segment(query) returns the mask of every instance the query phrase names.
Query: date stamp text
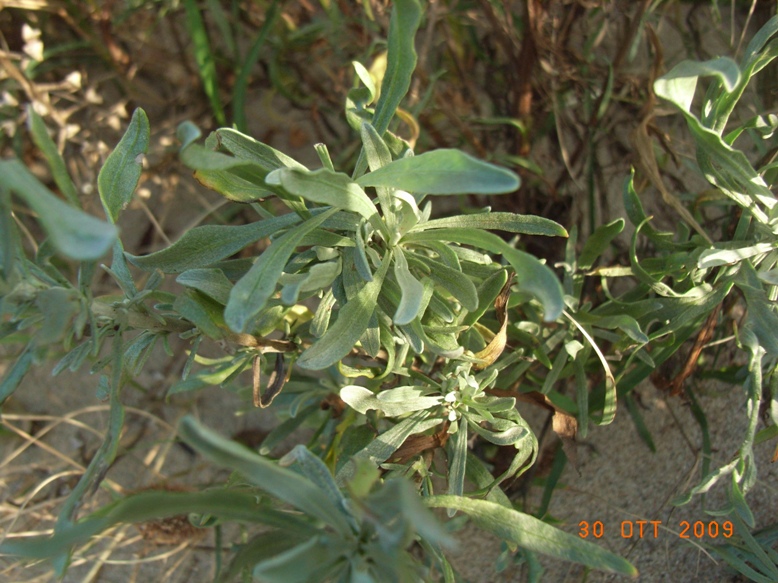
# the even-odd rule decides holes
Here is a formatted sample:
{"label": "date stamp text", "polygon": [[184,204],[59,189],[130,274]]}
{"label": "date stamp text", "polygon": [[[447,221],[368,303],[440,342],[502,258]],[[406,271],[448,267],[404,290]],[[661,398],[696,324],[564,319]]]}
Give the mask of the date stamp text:
{"label": "date stamp text", "polygon": [[[617,527],[621,538],[629,539],[636,538],[649,538],[658,539],[660,535],[660,530],[666,532],[677,532],[677,536],[681,539],[692,539],[696,540],[707,539],[731,538],[734,533],[734,524],[729,520],[720,522],[716,520],[700,521],[689,521],[683,520],[665,529],[661,520],[623,520]],[[598,539],[603,537],[606,533],[606,526],[602,521],[597,520],[593,521],[581,521],[577,524],[579,528],[578,537],[586,539],[591,538]]]}

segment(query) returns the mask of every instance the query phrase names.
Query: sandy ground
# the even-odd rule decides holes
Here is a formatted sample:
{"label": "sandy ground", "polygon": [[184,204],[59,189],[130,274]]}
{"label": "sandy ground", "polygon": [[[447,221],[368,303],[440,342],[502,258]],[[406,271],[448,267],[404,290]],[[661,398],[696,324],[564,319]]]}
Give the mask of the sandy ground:
{"label": "sandy ground", "polygon": [[[690,411],[678,398],[667,399],[649,383],[639,389],[643,405],[642,413],[656,445],[655,454],[641,441],[627,412],[622,408],[611,426],[594,428],[578,447],[580,476],[569,464],[551,502],[549,513],[565,531],[578,535],[583,532],[581,522],[602,522],[603,537],[596,539],[592,534],[587,538],[630,560],[639,569],[641,582],[687,582],[738,581],[737,574],[714,560],[696,542],[711,543],[724,542],[723,536],[696,538],[693,531],[694,523],[701,521],[710,529],[716,521],[723,527],[723,519],[705,514],[702,497],[695,497],[688,505],[677,507],[671,503],[675,497],[699,482],[701,432]],[[714,454],[713,467],[726,463],[735,451],[744,429],[743,416],[733,413],[743,409],[743,393],[737,386],[702,390],[701,404],[709,423]],[[767,443],[755,448],[760,471],[758,482],[747,498],[756,518],[757,529],[774,523],[778,499],[778,465],[770,462],[774,447]],[[462,536],[466,541],[459,565],[468,580],[475,582],[524,581],[519,568],[496,575],[486,570],[489,556],[497,556],[495,543],[482,536],[474,529],[467,529]],[[610,582],[628,578],[593,572],[586,575],[581,566],[544,559],[545,573],[542,580],[556,582]],[[707,496],[707,508],[716,509],[723,505],[724,481]],[[646,521],[643,538],[639,537],[640,521]],[[538,502],[538,488],[531,493],[530,499]]]}

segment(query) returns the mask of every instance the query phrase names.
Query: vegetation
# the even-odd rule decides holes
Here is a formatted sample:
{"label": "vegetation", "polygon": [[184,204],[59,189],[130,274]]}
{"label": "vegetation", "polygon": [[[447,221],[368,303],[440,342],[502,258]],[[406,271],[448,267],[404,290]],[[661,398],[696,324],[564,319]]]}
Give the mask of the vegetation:
{"label": "vegetation", "polygon": [[[52,183],[46,186],[20,156],[0,160],[0,337],[13,358],[0,382],[0,402],[9,402],[31,368],[55,356],[54,374],[91,367],[99,398],[108,402],[108,426],[101,445],[61,504],[52,533],[0,541],[0,553],[25,560],[46,559],[63,578],[75,551],[118,524],[162,525],[186,515],[179,529],[214,529],[217,580],[304,581],[455,581],[453,529],[464,517],[505,542],[505,562],[525,563],[530,580],[540,580],[536,553],[623,575],[638,573],[628,560],[555,526],[545,512],[566,461],[575,462],[574,439],[585,437],[591,425],[609,425],[623,404],[646,443],[652,444],[635,401],[635,389],[648,378],[672,394],[686,393],[704,434],[703,461],[696,482],[675,504],[682,505],[719,485],[727,502],[708,511],[734,524],[733,538],[705,548],[754,582],[778,579],[777,524],[758,532],[746,495],[757,479],[754,446],[778,438],[778,314],[778,210],[772,190],[777,117],[742,107],[750,81],[777,55],[778,16],[767,21],[736,61],[728,57],[683,61],[653,82],[647,100],[659,99],[683,115],[696,153],[691,163],[711,186],[705,197],[688,206],[664,185],[649,115],[642,118],[633,136],[643,178],[653,184],[680,219],[673,233],[655,227],[636,190],[634,174],[622,177],[626,219],[599,221],[594,143],[583,149],[590,198],[580,226],[498,205],[527,181],[533,191],[552,184],[528,154],[538,129],[523,112],[521,78],[506,99],[519,117],[481,117],[479,124],[511,128],[512,148],[493,148],[462,130],[476,154],[431,144],[421,128],[435,81],[421,99],[417,83],[418,31],[424,19],[440,18],[431,6],[426,17],[418,0],[394,0],[390,10],[385,55],[353,64],[353,84],[345,96],[345,120],[352,133],[331,145],[315,144],[316,169],[249,135],[246,105],[250,74],[262,51],[271,48],[268,75],[289,100],[327,111],[335,97],[318,93],[313,73],[307,95],[288,84],[282,65],[287,54],[359,18],[366,30],[379,31],[381,3],[366,2],[354,13],[322,1],[326,19],[273,35],[282,10],[276,1],[266,7],[263,24],[246,51],[236,19],[218,2],[207,2],[210,17],[228,46],[217,49],[196,1],[182,2],[207,107],[221,126],[204,139],[192,120],[177,124],[178,157],[201,184],[234,204],[231,220],[188,227],[175,242],[149,253],[134,252],[118,225],[136,197],[153,129],[145,110],[138,108],[94,181],[106,220],[85,211],[77,183],[32,98],[22,113],[28,134],[48,165]],[[233,473],[216,484],[189,483],[187,490],[118,491],[107,478],[122,449],[129,391],[144,390],[138,378],[162,348],[179,376],[165,388],[165,399],[177,399],[216,384],[273,413],[277,424],[252,449],[217,434],[189,413],[177,424],[178,437],[187,448]],[[709,372],[743,388],[747,428],[730,462],[713,466],[705,415],[687,381],[706,362],[700,352],[715,338],[743,351]],[[521,413],[526,406],[545,409],[562,446],[554,455],[541,507],[531,514],[508,494],[515,479],[530,472],[538,459],[539,440]],[[632,29],[611,63],[607,84],[584,99],[591,126],[607,122],[615,72],[628,60]],[[44,59],[9,77],[8,91],[28,89]],[[110,493],[110,503],[82,514],[82,505],[99,487]],[[220,85],[217,67],[230,65],[235,73],[229,104]],[[516,59],[514,31],[502,28],[503,58]],[[560,261],[541,256],[540,238],[560,242]],[[436,212],[450,195],[468,195],[467,202]],[[631,237],[621,256],[616,241],[629,220]],[[448,28],[466,38],[468,31],[455,11]],[[486,18],[512,16],[484,1]],[[553,110],[560,124],[559,104],[571,95],[559,89]],[[332,44],[327,67],[346,51]],[[746,308],[741,322],[728,315],[737,304]],[[6,144],[21,155],[19,131]],[[457,55],[463,60],[478,46],[472,42]],[[687,364],[666,376],[681,354]],[[273,456],[290,438],[300,443]],[[110,252],[110,267],[99,263]]]}

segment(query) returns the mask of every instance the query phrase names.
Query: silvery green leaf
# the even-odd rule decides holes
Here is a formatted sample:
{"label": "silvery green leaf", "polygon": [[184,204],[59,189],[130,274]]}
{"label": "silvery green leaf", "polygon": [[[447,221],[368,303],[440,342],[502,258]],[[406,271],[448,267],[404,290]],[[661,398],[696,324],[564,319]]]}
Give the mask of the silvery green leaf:
{"label": "silvery green leaf", "polygon": [[300,288],[306,276],[305,274],[293,274],[280,278],[278,283],[282,285],[281,296],[281,300],[284,305],[291,306],[297,303],[300,292]]}
{"label": "silvery green leaf", "polygon": [[[124,346],[124,367],[131,375],[139,375],[152,352],[155,344],[160,337],[160,335],[152,333],[148,331],[144,331]],[[104,395],[107,399],[108,394]]]}
{"label": "silvery green leaf", "polygon": [[311,333],[314,337],[319,338],[325,333],[329,325],[331,312],[336,302],[334,295],[331,289],[326,292],[319,305],[315,313],[314,318],[311,324]]}
{"label": "silvery green leaf", "polygon": [[0,405],[2,405],[5,401],[18,387],[36,360],[35,349],[31,341],[16,359],[14,363],[4,371],[4,375],[0,379]]}
{"label": "silvery green leaf", "polygon": [[330,216],[335,213],[337,209],[332,209],[319,215],[292,229],[275,241],[263,252],[247,274],[236,283],[231,292],[224,314],[225,320],[230,328],[236,332],[244,332],[275,291],[277,282],[287,262],[302,238],[308,233],[319,226]]}
{"label": "silvery green leaf", "polygon": [[455,227],[474,228],[490,230],[498,230],[521,234],[551,236],[558,236],[567,237],[568,233],[561,225],[549,219],[533,215],[523,215],[507,212],[481,212],[473,214],[452,216],[433,220],[418,225],[412,230],[420,230]]}
{"label": "silvery green leaf", "polygon": [[190,416],[185,416],[178,426],[179,434],[184,441],[212,462],[225,466],[243,475],[248,481],[277,498],[308,514],[321,520],[343,535],[351,533],[351,528],[342,510],[338,508],[321,489],[308,479],[295,472],[279,466],[235,442],[225,438],[204,426]]}
{"label": "silvery green leaf", "polygon": [[376,170],[392,162],[392,158],[391,154],[387,146],[373,126],[367,122],[363,122],[361,128],[361,136],[367,159],[368,165],[371,171]]}
{"label": "silvery green leaf", "polygon": [[739,280],[736,284],[743,294],[748,308],[747,325],[757,337],[759,347],[772,357],[778,355],[778,338],[775,333],[778,328],[778,315],[775,311],[775,302],[770,300],[767,293],[763,290],[753,266],[748,262],[744,262],[742,270],[739,274]]}
{"label": "silvery green leaf", "polygon": [[223,305],[227,303],[232,286],[232,284],[224,274],[222,270],[214,268],[198,268],[185,271],[176,278],[177,282],[189,288],[198,290]]}
{"label": "silvery green leaf", "polygon": [[375,359],[379,354],[381,349],[380,330],[377,316],[375,310],[370,318],[366,329],[359,341],[362,347],[368,355]]}
{"label": "silvery green leaf", "polygon": [[[447,449],[449,457],[448,474],[448,487],[447,491],[449,495],[460,496],[464,493],[464,485],[468,448],[467,444],[468,436],[468,423],[461,418],[460,421],[452,423],[452,427],[457,427],[453,435],[449,440]],[[447,511],[449,518],[453,517],[457,510],[449,508]]]}
{"label": "silvery green leaf", "polygon": [[705,62],[683,61],[677,65],[669,72],[655,81],[654,90],[658,96],[674,103],[685,112],[690,112],[697,84],[699,78],[705,76],[715,76],[729,92],[740,84],[741,76],[740,69],[735,61],[727,57],[719,57]]}
{"label": "silvery green leaf", "polygon": [[560,316],[564,307],[563,287],[552,270],[533,256],[513,248],[495,234],[476,229],[458,228],[446,228],[427,231],[413,232],[403,237],[403,242],[419,242],[431,240],[455,242],[474,246],[496,254],[502,254],[516,271],[518,287],[534,295],[543,306],[545,321],[553,321]]}
{"label": "silvery green leaf", "polygon": [[[691,131],[697,146],[697,161],[707,180],[713,184],[742,207],[749,209],[758,222],[769,225],[769,216],[762,207],[774,209],[778,202],[761,175],[756,172],[745,154],[724,141],[721,136],[730,114],[749,79],[741,77],[741,71],[737,64],[729,58],[722,57],[704,62],[684,61],[653,83],[656,94],[677,106],[683,114]],[[708,92],[701,119],[690,110],[699,78],[711,76],[718,85],[718,91]],[[714,101],[707,101],[710,96]]]}
{"label": "silvery green leaf", "polygon": [[509,420],[496,418],[491,423],[491,428],[485,428],[477,423],[469,423],[472,430],[491,443],[502,446],[513,445],[522,440],[530,435],[530,431],[524,426],[516,424]]}
{"label": "silvery green leaf", "polygon": [[137,256],[126,254],[128,260],[137,267],[150,271],[158,269],[166,273],[178,273],[186,270],[208,266],[232,255],[254,242],[300,222],[300,217],[292,212],[280,216],[239,226],[207,225],[196,227],[184,233],[179,240],[166,248],[144,256]]}
{"label": "silvery green leaf", "polygon": [[232,128],[220,128],[214,134],[218,147],[227,150],[237,158],[243,160],[250,161],[264,168],[267,172],[284,167],[290,168],[305,169],[303,165],[284,153]]}
{"label": "silvery green leaf", "polygon": [[316,527],[310,520],[301,519],[287,512],[278,511],[259,501],[254,493],[224,488],[214,488],[198,492],[177,492],[157,490],[147,490],[132,494],[94,512],[75,523],[64,525],[53,534],[34,537],[24,537],[22,541],[10,538],[0,544],[1,554],[40,559],[52,559],[74,547],[88,543],[89,539],[116,524],[138,523],[194,513],[213,515],[222,519],[265,524],[273,529],[274,536],[278,537],[280,532],[291,541],[306,540]]}
{"label": "silvery green leaf", "polygon": [[625,223],[624,219],[618,219],[610,223],[599,226],[586,241],[582,250],[578,258],[578,269],[585,271],[589,271],[596,261],[608,247],[613,239],[624,230]]}
{"label": "silvery green leaf", "polygon": [[[456,247],[460,250],[463,248],[461,248],[441,242],[429,241],[424,243],[425,247],[433,251],[437,254],[440,261],[449,267],[458,271],[462,271],[462,265],[458,253],[453,249]],[[481,255],[476,252],[472,252],[476,255]],[[483,262],[482,257],[481,260]]]}
{"label": "silvery green leaf", "polygon": [[358,228],[356,234],[356,241],[355,252],[353,255],[354,263],[359,274],[362,279],[368,282],[372,280],[372,274],[366,252],[366,246],[362,232],[362,228]]}
{"label": "silvery green leaf", "polygon": [[391,194],[405,205],[412,211],[413,215],[417,221],[421,219],[422,215],[415,197],[406,191],[395,188]]}
{"label": "silvery green leaf", "polygon": [[114,277],[127,298],[133,298],[138,292],[134,281],[128,268],[121,241],[117,239],[113,247],[112,256],[113,254],[110,272]]}
{"label": "silvery green leaf", "polygon": [[351,298],[340,308],[337,320],[318,341],[302,353],[297,362],[300,367],[312,370],[321,370],[333,364],[347,355],[360,339],[366,329],[375,310],[378,298],[391,258],[391,253],[387,253],[380,267],[375,273],[372,281],[368,282]]}
{"label": "silvery green leaf", "polygon": [[150,134],[149,121],[144,111],[140,108],[135,110],[130,123],[124,135],[101,169],[98,176],[98,190],[106,213],[111,221],[115,223],[119,214],[131,200],[141,175],[143,166],[143,157],[148,149]]}
{"label": "silvery green leaf", "polygon": [[[457,343],[456,335],[451,333],[435,333],[416,319],[410,324],[410,328],[415,335],[421,340],[422,346],[431,352],[449,359],[457,359],[463,354],[464,348]],[[409,327],[402,327],[406,332]]]}
{"label": "silvery green leaf", "polygon": [[343,562],[343,567],[339,570],[345,570],[346,563],[342,559],[340,552],[346,549],[339,549],[322,536],[318,535],[297,546],[258,563],[253,570],[253,576],[256,580],[266,583],[305,583],[318,580],[328,580],[331,570],[336,563]]}
{"label": "silvery green leaf", "polygon": [[35,299],[35,304],[43,317],[42,325],[35,335],[36,342],[40,347],[48,344],[61,342],[71,327],[72,319],[81,308],[79,294],[75,289],[53,286],[38,293]]}
{"label": "silvery green leaf", "polygon": [[357,75],[370,93],[370,101],[367,103],[368,105],[375,100],[377,93],[375,84],[368,70],[358,61],[352,61],[352,65],[354,68]]}
{"label": "silvery green leaf", "polygon": [[[367,459],[378,465],[386,461],[405,441],[411,435],[429,430],[441,424],[441,418],[429,418],[429,414],[425,411],[419,411],[404,419],[382,434],[367,446],[355,454],[352,459]],[[355,464],[351,460],[336,474],[336,483],[341,484],[346,482],[353,476],[355,469]]]}
{"label": "silvery green leaf", "polygon": [[118,232],[115,226],[83,212],[66,203],[52,193],[18,160],[1,160],[0,165],[0,185],[16,193],[36,214],[39,221],[49,236],[55,248],[64,255],[73,259],[86,261],[99,259],[111,248],[117,237]]}
{"label": "silvery green leaf", "polygon": [[638,573],[637,569],[621,557],[595,544],[563,531],[534,517],[490,501],[448,495],[423,498],[426,505],[433,508],[447,508],[466,513],[478,526],[494,534],[502,540],[509,541],[529,550],[551,556],[555,558],[579,563],[593,568],[635,577]]}
{"label": "silvery green leaf", "polygon": [[478,399],[478,408],[488,411],[491,413],[497,413],[511,410],[515,407],[516,399],[512,397],[485,397]]}
{"label": "silvery green leaf", "polygon": [[288,467],[295,463],[302,474],[312,482],[325,494],[336,507],[341,509],[346,516],[350,517],[347,508],[348,502],[338,488],[329,469],[321,459],[315,455],[303,445],[298,444],[288,453],[279,460],[279,466]]}
{"label": "silvery green leaf", "polygon": [[323,168],[315,171],[310,171],[298,169],[282,168],[273,171],[266,176],[265,180],[267,184],[281,186],[290,193],[304,198],[311,201],[354,212],[369,220],[378,213],[376,207],[361,187],[345,174],[331,171]]}
{"label": "silvery green leaf", "polygon": [[385,186],[421,194],[442,195],[474,193],[479,194],[500,194],[514,192],[520,185],[519,176],[508,170],[479,160],[458,150],[448,149],[439,149],[411,157],[398,159],[379,169],[362,176],[356,180],[362,186]]}
{"label": "silvery green leaf", "polygon": [[174,305],[175,311],[198,328],[204,334],[212,339],[221,340],[225,335],[222,304],[218,303],[207,296],[191,290],[187,290],[176,298]]}
{"label": "silvery green leaf", "polygon": [[484,313],[494,306],[494,302],[500,292],[508,281],[508,270],[501,269],[482,282],[478,288],[478,309],[467,313],[462,320],[463,325],[471,326],[480,320]]}
{"label": "silvery green leaf", "polygon": [[407,326],[400,326],[400,328],[410,349],[417,354],[422,354],[425,349],[425,345],[423,337],[419,334],[409,325]]}
{"label": "silvery green leaf", "polygon": [[[368,166],[371,170],[375,170],[388,164],[392,161],[392,157],[388,147],[381,137],[372,125],[366,121],[361,124],[360,133],[363,144],[363,151],[367,160]],[[396,221],[395,215],[393,211],[391,193],[393,189],[386,187],[378,187],[376,190],[385,219],[390,232],[394,232],[394,225]]]}
{"label": "silvery green leaf", "polygon": [[394,256],[394,275],[401,289],[401,300],[393,317],[393,321],[399,325],[410,324],[420,313],[424,292],[424,288],[420,282],[410,273],[406,259],[402,250],[398,247]]}
{"label": "silvery green leaf", "polygon": [[73,206],[80,207],[79,195],[74,184],[63,159],[58,150],[56,145],[50,136],[43,120],[30,103],[26,109],[28,120],[28,126],[34,142],[46,159],[51,170],[52,176],[59,189]]}
{"label": "silvery green leaf", "polygon": [[439,396],[432,397],[423,395],[423,391],[420,387],[408,386],[394,388],[376,394],[364,387],[353,385],[347,385],[340,390],[340,396],[347,404],[360,413],[365,414],[368,410],[373,409],[380,411],[391,418],[411,412],[429,409],[440,404],[443,398]]}
{"label": "silvery green leaf", "polygon": [[176,130],[176,134],[178,139],[181,144],[180,149],[182,150],[196,141],[202,136],[202,133],[198,126],[189,120],[185,120],[179,124]]}
{"label": "silvery green leaf", "polygon": [[285,304],[290,305],[296,303],[299,294],[313,291],[329,287],[333,281],[341,272],[341,261],[331,261],[313,265],[307,273],[293,274],[283,274],[279,279],[279,283],[293,290],[283,295],[283,300]]}
{"label": "silvery green leaf", "polygon": [[387,130],[392,119],[400,103],[408,91],[417,59],[414,45],[415,33],[419,26],[422,13],[421,8],[417,0],[395,0],[389,24],[387,66],[381,85],[380,93],[372,123],[379,135],[383,135]]}
{"label": "silvery green leaf", "polygon": [[446,290],[468,310],[473,311],[478,308],[478,295],[474,284],[466,275],[439,262],[428,258],[424,258],[414,255],[409,255],[412,264],[420,266],[434,282]]}
{"label": "silvery green leaf", "polygon": [[707,249],[703,251],[698,260],[698,267],[702,269],[737,263],[746,259],[775,250],[775,245],[772,243],[760,243],[750,246],[735,248],[729,248]]}

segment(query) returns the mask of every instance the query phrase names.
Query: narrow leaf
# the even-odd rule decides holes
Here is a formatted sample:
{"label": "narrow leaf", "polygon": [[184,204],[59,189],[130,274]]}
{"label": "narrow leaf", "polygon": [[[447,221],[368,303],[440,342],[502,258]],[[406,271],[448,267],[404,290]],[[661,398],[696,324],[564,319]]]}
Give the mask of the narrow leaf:
{"label": "narrow leaf", "polygon": [[[392,157],[389,149],[374,127],[370,123],[362,122],[360,133],[364,150],[370,170],[376,170],[391,163]],[[385,218],[390,227],[390,231],[393,231],[392,225],[396,220],[392,208],[392,200],[391,195],[392,189],[385,187],[378,187],[376,190],[383,212]]]}
{"label": "narrow leaf", "polygon": [[13,394],[29,371],[35,360],[35,351],[33,345],[28,344],[13,364],[8,369],[0,380],[0,405],[2,405],[7,398]]}
{"label": "narrow leaf", "polygon": [[210,298],[195,292],[188,290],[176,297],[174,304],[175,311],[198,328],[203,334],[212,339],[220,340],[225,336],[225,332],[221,305]]}
{"label": "narrow leaf", "polygon": [[100,220],[77,209],[58,198],[33,176],[19,160],[0,160],[0,184],[13,191],[24,200],[35,213],[57,250],[72,259],[86,261],[99,259],[112,247],[118,233],[114,225]]}
{"label": "narrow leaf", "polygon": [[389,459],[392,455],[405,441],[411,435],[429,430],[440,425],[441,421],[439,418],[429,418],[427,411],[418,411],[383,433],[355,455],[336,475],[336,481],[340,484],[347,482],[354,474],[356,468],[354,460],[365,459],[378,465]]}
{"label": "narrow leaf", "polygon": [[[462,496],[464,489],[464,484],[468,449],[467,445],[468,431],[468,423],[462,418],[456,432],[448,442],[447,452],[449,457],[448,466],[448,494],[457,497]],[[448,517],[453,517],[457,509],[448,508]]]}
{"label": "narrow leaf", "polygon": [[328,367],[346,356],[360,339],[367,328],[377,303],[378,298],[391,258],[391,254],[387,254],[383,259],[381,266],[375,273],[372,280],[364,285],[355,296],[340,308],[338,318],[322,337],[306,350],[301,355],[297,362],[300,367],[312,370],[320,370]]}
{"label": "narrow leaf", "polygon": [[287,512],[280,512],[257,502],[257,496],[251,493],[232,490],[214,489],[201,492],[144,491],[124,498],[88,516],[78,523],[51,536],[26,537],[22,539],[8,539],[0,545],[0,553],[22,557],[41,559],[50,558],[66,552],[73,546],[85,543],[93,536],[118,523],[135,523],[162,519],[189,513],[210,514],[231,520],[257,522],[289,531],[289,535],[298,535],[310,532],[312,525]]}
{"label": "narrow leaf", "polygon": [[594,544],[549,525],[534,517],[505,507],[493,502],[456,496],[431,496],[422,500],[429,506],[435,508],[448,508],[466,513],[476,525],[494,534],[503,540],[517,544],[523,548],[559,559],[575,562],[596,569],[635,577],[638,573],[634,566],[621,557]]}
{"label": "narrow leaf", "polygon": [[305,170],[304,166],[291,157],[249,136],[231,128],[220,128],[214,134],[218,148],[227,150],[237,158],[241,160],[252,162],[261,167],[268,173],[273,170],[281,168],[293,168]]}
{"label": "narrow leaf", "polygon": [[447,228],[410,233],[403,238],[401,242],[452,241],[462,244],[472,245],[496,254],[502,254],[513,267],[516,272],[518,286],[535,296],[544,308],[544,320],[553,321],[561,315],[564,305],[563,287],[552,270],[533,256],[510,247],[504,240],[494,234],[476,229],[458,228]]}
{"label": "narrow leaf", "polygon": [[323,537],[315,536],[309,540],[289,550],[271,557],[257,564],[254,568],[252,573],[254,578],[265,583],[304,583],[317,580],[329,580],[330,571],[336,563],[343,560],[338,548]]}
{"label": "narrow leaf", "polygon": [[482,369],[492,364],[497,360],[504,350],[507,342],[507,327],[508,323],[507,310],[507,305],[511,294],[510,289],[513,282],[513,274],[509,277],[494,302],[494,306],[500,327],[498,331],[485,348],[474,355],[478,361],[474,366],[475,369]]}
{"label": "narrow leaf", "polygon": [[727,57],[720,57],[705,62],[683,61],[677,65],[668,73],[655,81],[654,90],[658,96],[672,102],[685,112],[690,111],[699,77],[706,76],[714,76],[731,92],[740,82],[740,70],[737,64],[731,59]]}
{"label": "narrow leaf", "polygon": [[372,409],[380,411],[390,417],[400,416],[406,413],[428,409],[439,405],[443,398],[439,396],[424,396],[421,388],[412,386],[398,387],[381,392],[376,395],[367,388],[354,385],[347,385],[340,390],[340,397],[353,409],[363,414]]}
{"label": "narrow leaf", "polygon": [[426,257],[423,259],[414,255],[408,255],[412,263],[419,266],[426,271],[431,279],[446,290],[460,302],[465,309],[472,311],[478,309],[478,295],[474,284],[466,275],[441,263]]}
{"label": "narrow leaf", "polygon": [[407,261],[401,249],[397,246],[397,251],[394,257],[394,274],[401,289],[402,297],[393,318],[394,323],[398,325],[405,325],[410,323],[419,315],[424,293],[424,286],[409,272]]}
{"label": "narrow leaf", "polygon": [[287,262],[302,238],[308,233],[321,225],[327,218],[335,213],[336,209],[330,210],[297,226],[274,242],[262,254],[246,275],[237,282],[231,291],[224,315],[228,325],[234,332],[245,332],[251,321],[262,309],[275,291],[278,280]]}
{"label": "narrow leaf", "polygon": [[482,282],[478,288],[479,306],[477,310],[468,312],[462,320],[462,325],[471,326],[478,322],[487,310],[493,306],[496,299],[504,288],[509,276],[507,269],[501,269]]}
{"label": "narrow leaf", "polygon": [[198,290],[223,305],[227,303],[232,286],[232,284],[220,269],[210,268],[189,269],[182,273],[176,278],[176,282],[187,287]]}
{"label": "narrow leaf", "polygon": [[150,137],[149,121],[144,111],[139,108],[134,112],[130,123],[125,133],[116,147],[104,164],[98,176],[98,189],[103,206],[109,219],[115,223],[119,214],[131,200],[141,175],[143,166],[143,157],[148,149]]}
{"label": "narrow leaf", "polygon": [[252,483],[279,499],[295,507],[309,515],[320,519],[337,529],[340,533],[345,534],[351,531],[345,516],[318,487],[309,480],[297,473],[278,466],[235,442],[221,436],[202,425],[191,416],[185,416],[179,424],[179,434],[186,443],[213,462],[230,468],[242,474]]}
{"label": "narrow leaf", "polygon": [[421,9],[417,0],[395,0],[389,27],[388,40],[388,58],[386,71],[381,84],[380,95],[375,111],[372,123],[379,135],[383,135],[387,130],[397,108],[409,89],[412,75],[416,65],[417,58],[414,46],[414,38],[421,19]]}
{"label": "narrow leaf", "polygon": [[165,249],[143,256],[126,255],[128,260],[135,266],[148,271],[159,269],[165,273],[177,273],[196,268],[205,267],[231,256],[250,244],[299,222],[301,218],[293,212],[279,216],[241,226],[204,225],[186,231],[180,239]]}
{"label": "narrow leaf", "polygon": [[455,227],[505,231],[519,234],[568,237],[568,233],[561,225],[549,219],[533,215],[523,215],[506,212],[483,212],[469,215],[460,215],[432,220],[419,224],[410,231]]}
{"label": "narrow leaf", "polygon": [[746,259],[775,250],[775,245],[771,243],[758,243],[751,246],[729,249],[724,248],[714,249],[708,249],[702,252],[698,260],[698,267],[702,269],[737,263]]}
{"label": "narrow leaf", "polygon": [[27,106],[28,126],[35,145],[41,150],[49,165],[55,182],[62,193],[74,207],[80,208],[80,203],[78,193],[63,159],[48,132],[44,121],[31,105]]}
{"label": "narrow leaf", "polygon": [[356,182],[362,186],[381,186],[401,189],[412,193],[436,195],[461,194],[500,194],[514,192],[520,185],[519,177],[511,171],[477,159],[459,150],[447,149],[439,149],[415,156],[398,159],[379,169],[361,176]]}
{"label": "narrow leaf", "polygon": [[331,312],[336,302],[334,295],[331,289],[329,289],[322,299],[315,313],[310,329],[313,336],[319,338],[326,332],[329,326]]}
{"label": "narrow leaf", "polygon": [[196,0],[184,0],[186,18],[185,22],[189,33],[193,41],[195,58],[203,85],[204,90],[209,99],[214,116],[219,125],[225,125],[226,117],[218,95],[218,83],[214,58],[211,50],[206,27]]}
{"label": "narrow leaf", "polygon": [[288,453],[279,460],[279,465],[285,468],[295,463],[299,468],[301,473],[317,486],[321,492],[325,493],[333,504],[338,508],[342,509],[344,515],[349,516],[346,511],[347,505],[347,500],[339,490],[329,469],[323,461],[304,446],[298,444]]}
{"label": "narrow leaf", "polygon": [[578,266],[580,270],[587,271],[591,269],[595,262],[605,251],[615,237],[623,231],[625,224],[624,219],[618,219],[610,223],[598,227],[587,240],[578,259]]}
{"label": "narrow leaf", "polygon": [[328,205],[357,213],[369,220],[378,213],[376,207],[358,184],[354,182],[345,174],[334,172],[324,168],[312,172],[305,170],[282,168],[269,173],[265,179],[267,184],[281,186],[290,193],[300,196],[310,201]]}

